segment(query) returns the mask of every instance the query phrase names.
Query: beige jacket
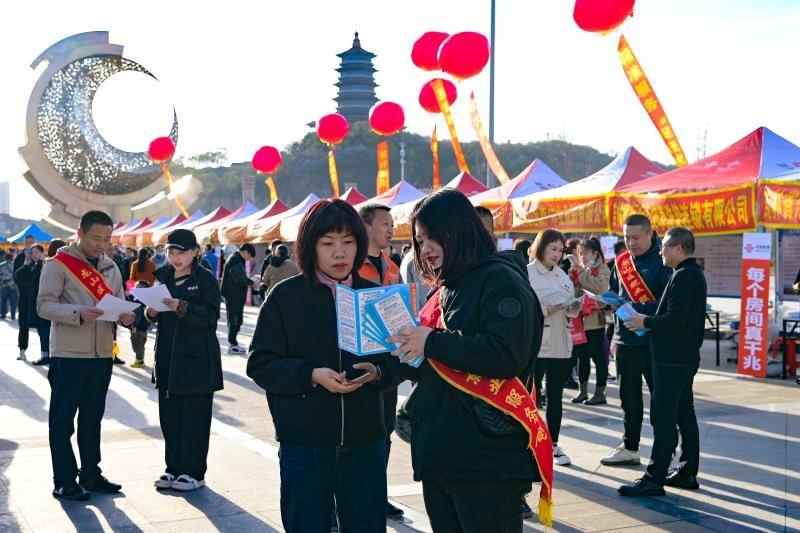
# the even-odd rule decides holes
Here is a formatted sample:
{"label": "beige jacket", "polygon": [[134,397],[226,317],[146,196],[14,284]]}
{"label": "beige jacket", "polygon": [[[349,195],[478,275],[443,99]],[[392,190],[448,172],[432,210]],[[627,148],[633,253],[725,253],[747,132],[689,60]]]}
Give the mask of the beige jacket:
{"label": "beige jacket", "polygon": [[[594,294],[599,295],[609,290],[610,269],[605,263],[600,262],[594,267],[580,270],[578,275],[579,287],[587,290]],[[589,314],[583,317],[584,330],[590,330],[604,328],[606,327],[605,311],[595,309]],[[592,275],[592,268],[596,269],[597,275]]]}
{"label": "beige jacket", "polygon": [[[109,358],[113,356],[114,323],[106,321],[81,322],[80,311],[82,307],[93,307],[96,303],[92,296],[64,265],[57,261],[48,260],[42,270],[37,301],[37,312],[43,318],[52,321],[50,348],[51,356],[69,358]],[[102,255],[98,264],[98,269],[105,279],[107,285],[117,297],[124,298],[123,283],[119,269],[110,257]],[[85,262],[88,268],[93,268],[78,249],[76,244],[72,244],[59,250]]]}
{"label": "beige jacket", "polygon": [[262,283],[265,287],[266,295],[268,295],[277,283],[300,273],[299,269],[295,263],[288,259],[279,266],[269,264],[265,270]]}
{"label": "beige jacket", "polygon": [[576,295],[576,290],[568,275],[559,266],[549,270],[537,260],[527,266],[530,284],[536,293],[541,305],[544,316],[544,324],[542,342],[538,357],[566,359],[571,357],[572,343],[569,325],[569,318],[577,316],[580,308],[570,311],[563,309],[552,314],[548,313],[547,306],[559,303]]}

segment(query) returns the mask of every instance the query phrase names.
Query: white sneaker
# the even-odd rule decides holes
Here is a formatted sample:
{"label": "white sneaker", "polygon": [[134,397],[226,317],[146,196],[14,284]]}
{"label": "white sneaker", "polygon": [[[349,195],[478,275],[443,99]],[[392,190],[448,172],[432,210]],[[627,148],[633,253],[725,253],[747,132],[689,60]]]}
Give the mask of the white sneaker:
{"label": "white sneaker", "polygon": [[175,480],[175,476],[166,472],[158,479],[154,482],[154,486],[158,489],[168,489],[172,488]]}
{"label": "white sneaker", "polygon": [[206,484],[204,480],[197,480],[185,474],[181,474],[172,484],[172,489],[182,491],[190,491],[195,490],[202,487]]}
{"label": "white sneaker", "polygon": [[232,345],[228,347],[227,353],[230,354],[244,354],[246,353],[246,349],[240,346],[234,346]]}
{"label": "white sneaker", "polygon": [[566,466],[571,464],[571,459],[563,451],[559,445],[554,444],[553,450],[554,460],[557,465],[562,466]]}
{"label": "white sneaker", "polygon": [[604,465],[638,465],[642,462],[638,451],[632,451],[625,448],[624,444],[620,444],[617,448],[613,450],[610,454],[602,458],[600,462]]}
{"label": "white sneaker", "polygon": [[20,349],[18,358],[16,359],[19,360],[26,361],[26,351],[21,349]]}

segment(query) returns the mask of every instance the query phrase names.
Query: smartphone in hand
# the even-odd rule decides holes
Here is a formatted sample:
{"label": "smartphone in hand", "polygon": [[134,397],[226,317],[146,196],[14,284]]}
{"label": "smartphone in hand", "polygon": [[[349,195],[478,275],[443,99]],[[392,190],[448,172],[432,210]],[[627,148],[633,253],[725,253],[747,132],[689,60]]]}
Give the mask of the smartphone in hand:
{"label": "smartphone in hand", "polygon": [[369,371],[365,371],[365,372],[353,379],[347,380],[351,383],[365,383],[371,381],[375,373]]}

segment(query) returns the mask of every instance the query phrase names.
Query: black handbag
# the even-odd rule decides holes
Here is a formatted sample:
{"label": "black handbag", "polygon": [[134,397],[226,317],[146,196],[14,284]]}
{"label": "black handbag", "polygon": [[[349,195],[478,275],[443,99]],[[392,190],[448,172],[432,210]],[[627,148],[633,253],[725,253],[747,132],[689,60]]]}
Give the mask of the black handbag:
{"label": "black handbag", "polygon": [[412,431],[411,426],[411,417],[408,409],[409,403],[416,389],[418,384],[415,384],[408,396],[401,405],[397,412],[394,432],[400,439],[407,443],[411,444],[411,435]]}

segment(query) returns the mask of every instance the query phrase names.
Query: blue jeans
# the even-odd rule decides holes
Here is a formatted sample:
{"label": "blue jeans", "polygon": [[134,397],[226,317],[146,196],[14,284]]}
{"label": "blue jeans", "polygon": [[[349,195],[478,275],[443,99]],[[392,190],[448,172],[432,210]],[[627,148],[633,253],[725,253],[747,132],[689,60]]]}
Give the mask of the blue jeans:
{"label": "blue jeans", "polygon": [[331,528],[331,518],[335,501],[341,531],[347,533],[386,531],[387,478],[386,473],[386,443],[384,438],[374,442],[359,446],[331,447],[309,447],[281,443],[279,452],[281,483],[281,513],[283,526],[288,533],[328,533]]}
{"label": "blue jeans", "polygon": [[4,319],[6,318],[6,314],[10,306],[10,316],[12,320],[16,317],[18,295],[16,288],[5,288],[0,291],[0,316]]}
{"label": "blue jeans", "polygon": [[698,369],[698,363],[693,365],[653,363],[653,377],[654,383],[650,406],[650,416],[654,437],[650,463],[647,469],[647,475],[657,484],[663,486],[671,459],[678,443],[678,435],[680,431],[682,453],[680,460],[684,465],[680,470],[696,477],[699,467],[699,430],[693,402],[693,381]]}

